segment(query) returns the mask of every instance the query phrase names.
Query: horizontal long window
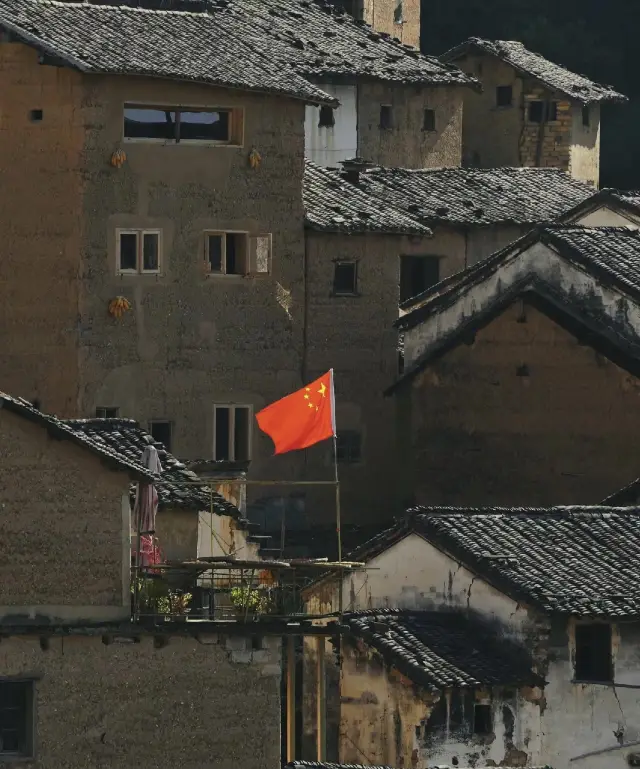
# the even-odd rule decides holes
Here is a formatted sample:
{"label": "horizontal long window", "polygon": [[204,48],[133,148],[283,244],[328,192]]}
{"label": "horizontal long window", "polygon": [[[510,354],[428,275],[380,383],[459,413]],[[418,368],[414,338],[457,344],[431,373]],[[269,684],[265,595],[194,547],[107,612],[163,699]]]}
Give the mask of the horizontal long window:
{"label": "horizontal long window", "polygon": [[197,141],[204,142],[232,143],[234,139],[234,113],[240,112],[229,109],[207,109],[130,105],[124,105],[124,139],[159,140],[176,143]]}

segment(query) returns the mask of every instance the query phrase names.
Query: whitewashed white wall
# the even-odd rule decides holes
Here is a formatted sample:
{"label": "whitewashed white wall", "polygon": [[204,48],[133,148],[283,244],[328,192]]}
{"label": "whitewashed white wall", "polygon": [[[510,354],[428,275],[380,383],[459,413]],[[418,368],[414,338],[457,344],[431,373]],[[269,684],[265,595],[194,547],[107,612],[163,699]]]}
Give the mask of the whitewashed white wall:
{"label": "whitewashed white wall", "polygon": [[322,84],[322,90],[339,100],[340,104],[334,111],[335,125],[331,127],[319,127],[320,108],[315,106],[307,106],[305,117],[305,156],[321,166],[336,166],[342,161],[357,156],[357,86],[343,85]]}
{"label": "whitewashed white wall", "polygon": [[575,223],[582,226],[591,227],[631,227],[637,230],[640,226],[640,216],[636,217],[629,213],[624,213],[616,211],[606,206],[604,206],[595,210],[576,219]]}

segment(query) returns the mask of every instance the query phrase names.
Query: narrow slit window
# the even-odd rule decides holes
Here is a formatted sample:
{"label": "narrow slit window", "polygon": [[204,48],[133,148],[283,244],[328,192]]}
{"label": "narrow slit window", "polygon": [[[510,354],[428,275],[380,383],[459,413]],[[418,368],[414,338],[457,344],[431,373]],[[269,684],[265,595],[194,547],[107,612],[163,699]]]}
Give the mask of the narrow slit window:
{"label": "narrow slit window", "polygon": [[473,718],[473,732],[477,735],[488,735],[492,733],[493,729],[492,712],[492,708],[490,704],[483,704],[477,703],[474,705]]}
{"label": "narrow slit window", "polygon": [[149,273],[156,274],[160,272],[161,245],[161,236],[160,231],[131,230],[117,232],[117,267],[119,273]]}
{"label": "narrow slit window", "polygon": [[336,262],[334,266],[333,293],[337,296],[352,296],[357,294],[357,262]]}
{"label": "narrow slit window", "polygon": [[393,111],[391,105],[380,105],[380,119],[379,123],[380,129],[393,129]]}
{"label": "narrow slit window", "polygon": [[606,683],[613,681],[612,636],[612,626],[607,623],[578,623],[575,627],[575,677],[577,681]]}
{"label": "narrow slit window", "polygon": [[426,131],[431,132],[436,130],[436,117],[435,110],[431,109],[425,109],[423,116],[423,130]]}
{"label": "narrow slit window", "polygon": [[511,107],[513,102],[513,89],[511,85],[503,85],[496,88],[496,106],[501,107]]}
{"label": "narrow slit window", "polygon": [[250,459],[251,449],[251,425],[252,407],[247,405],[214,405],[214,447],[213,452],[215,460],[238,461],[246,461]]}
{"label": "narrow slit window", "polygon": [[582,123],[583,127],[589,127],[591,123],[591,115],[590,108],[587,104],[587,106],[582,107]]}
{"label": "narrow slit window", "polygon": [[319,112],[319,127],[335,127],[335,118],[334,109],[329,106],[321,106]]}

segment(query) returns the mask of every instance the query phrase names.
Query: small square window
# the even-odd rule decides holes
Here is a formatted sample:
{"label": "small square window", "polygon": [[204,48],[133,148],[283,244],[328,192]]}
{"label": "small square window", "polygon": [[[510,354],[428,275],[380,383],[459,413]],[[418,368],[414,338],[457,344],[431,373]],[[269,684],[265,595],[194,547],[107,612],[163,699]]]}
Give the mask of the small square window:
{"label": "small square window", "polygon": [[170,421],[162,420],[154,420],[150,422],[149,431],[156,442],[163,444],[166,450],[170,452],[171,450],[172,434],[172,425]]}
{"label": "small square window", "polygon": [[343,296],[352,296],[357,294],[357,262],[336,262],[334,266],[333,291],[334,295]]}
{"label": "small square window", "polygon": [[361,449],[362,438],[359,432],[351,430],[339,431],[336,438],[336,445],[337,461],[342,464],[355,464],[360,462],[362,454]]}
{"label": "small square window", "polygon": [[214,407],[214,439],[213,456],[214,460],[239,461],[246,461],[250,459],[251,451],[251,425],[252,407],[248,405],[216,405]]}
{"label": "small square window", "polygon": [[319,127],[333,127],[335,124],[335,119],[334,108],[327,106],[321,106],[319,112]]}
{"label": "small square window", "polygon": [[496,106],[501,107],[511,107],[513,102],[513,89],[511,85],[504,85],[496,87]]}
{"label": "small square window", "polygon": [[423,116],[423,131],[436,131],[436,115],[435,110],[431,109],[425,109]]}
{"label": "small square window", "polygon": [[0,680],[0,757],[28,758],[33,756],[34,738],[34,681],[30,680],[24,681]]}
{"label": "small square window", "polygon": [[118,273],[158,274],[160,270],[160,254],[161,242],[160,231],[134,230],[119,230],[117,234],[117,261]]}
{"label": "small square window", "polygon": [[393,111],[391,105],[380,105],[380,121],[379,125],[380,129],[393,129]]}
{"label": "small square window", "polygon": [[493,730],[492,713],[492,709],[490,704],[481,704],[477,703],[474,705],[473,722],[473,733],[479,735],[487,735],[491,734]]}
{"label": "small square window", "polygon": [[97,407],[95,412],[96,418],[104,419],[108,419],[117,418],[119,415],[119,407]]}
{"label": "small square window", "polygon": [[222,232],[211,233],[207,232],[205,236],[205,261],[209,273],[213,275],[244,275],[248,272],[247,265],[248,233]]}
{"label": "small square window", "polygon": [[607,623],[577,623],[575,627],[575,649],[574,672],[576,681],[583,681],[604,683],[613,681],[612,636],[612,626]]}
{"label": "small square window", "polygon": [[557,121],[558,110],[558,106],[557,102],[552,102],[546,103],[540,100],[537,100],[529,102],[528,113],[529,122],[536,123]]}
{"label": "small square window", "polygon": [[587,105],[582,107],[582,123],[583,127],[589,127],[591,120],[591,113],[589,105]]}
{"label": "small square window", "polygon": [[30,111],[29,118],[31,122],[41,122],[43,119],[43,109],[35,109]]}

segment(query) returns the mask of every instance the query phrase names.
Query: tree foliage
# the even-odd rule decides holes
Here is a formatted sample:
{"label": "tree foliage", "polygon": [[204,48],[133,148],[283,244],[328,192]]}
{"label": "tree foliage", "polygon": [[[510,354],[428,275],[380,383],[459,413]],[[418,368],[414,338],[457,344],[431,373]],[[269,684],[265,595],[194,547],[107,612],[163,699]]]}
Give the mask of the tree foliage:
{"label": "tree foliage", "polygon": [[640,119],[640,83],[636,32],[640,25],[640,2],[635,0],[512,0],[422,0],[422,49],[428,53],[438,54],[471,36],[498,39],[520,40],[529,48],[566,67],[599,82],[610,84],[630,98],[629,105],[604,106],[602,119],[602,152],[601,185],[625,188],[640,188],[640,144],[637,140],[637,126]]}

